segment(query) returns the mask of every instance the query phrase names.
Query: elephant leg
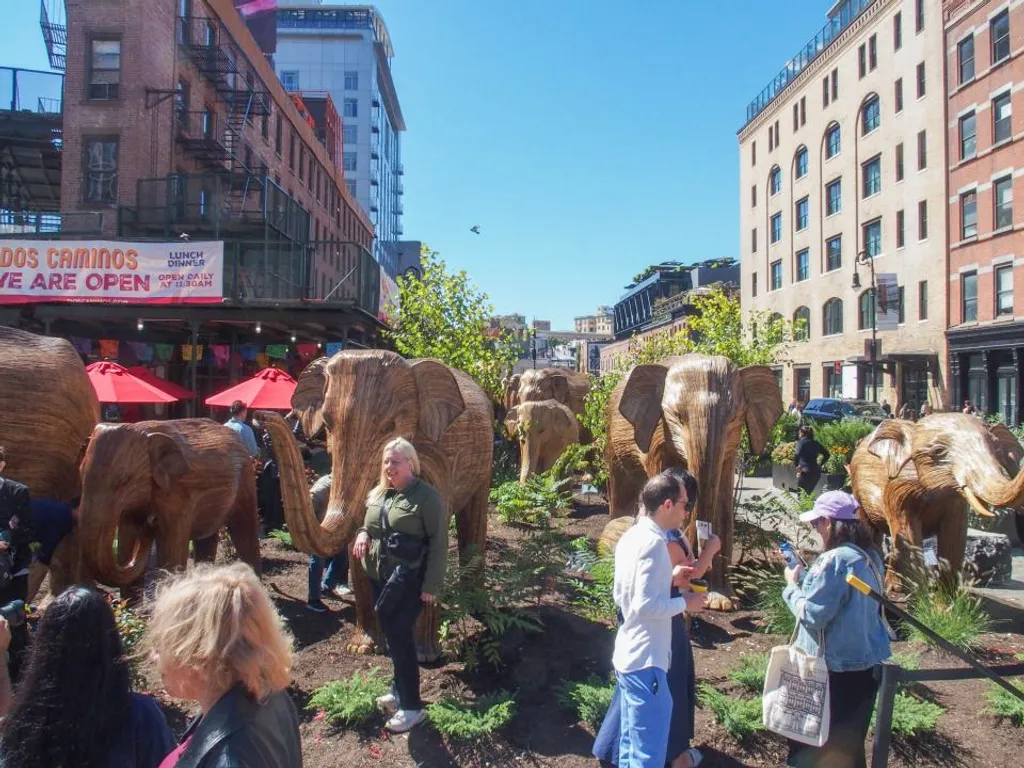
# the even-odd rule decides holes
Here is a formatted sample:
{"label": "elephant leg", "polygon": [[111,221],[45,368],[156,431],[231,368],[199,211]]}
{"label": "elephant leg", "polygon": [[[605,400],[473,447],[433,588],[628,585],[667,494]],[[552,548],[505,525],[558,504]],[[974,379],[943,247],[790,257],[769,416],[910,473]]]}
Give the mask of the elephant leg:
{"label": "elephant leg", "polygon": [[967,538],[967,517],[964,503],[957,499],[953,504],[949,506],[940,521],[937,532],[938,546],[938,557],[948,562],[952,573],[959,574],[963,564]]}
{"label": "elephant leg", "polygon": [[215,563],[219,540],[219,534],[216,533],[208,537],[201,539],[196,539],[192,540],[193,559],[197,563]]}
{"label": "elephant leg", "polygon": [[488,488],[482,488],[476,492],[465,506],[456,512],[456,520],[457,538],[460,557],[460,579],[463,571],[470,562],[474,555],[484,558],[486,554],[487,522],[488,518]]}
{"label": "elephant leg", "polygon": [[378,626],[370,581],[360,560],[354,557],[350,557],[349,579],[354,598],[356,615],[356,625],[346,650],[350,653],[363,654],[371,654],[384,646],[383,639]]}
{"label": "elephant leg", "polygon": [[436,602],[430,604],[424,603],[414,628],[414,634],[417,650],[417,658],[420,663],[432,663],[440,659],[441,653],[439,636],[440,618],[440,605]]}
{"label": "elephant leg", "polygon": [[918,557],[922,541],[921,527],[917,515],[901,509],[891,510],[888,515],[892,547],[886,580],[886,590],[899,594],[906,590],[901,576],[912,572],[914,558]]}
{"label": "elephant leg", "polygon": [[619,517],[634,515],[639,495],[647,479],[642,471],[632,472],[615,466],[609,475],[608,489],[609,515],[612,519]]}
{"label": "elephant leg", "polygon": [[738,606],[727,575],[727,570],[732,560],[732,545],[734,534],[733,488],[734,462],[725,461],[720,475],[715,502],[710,511],[712,530],[719,538],[723,547],[713,560],[708,576],[710,587],[705,603],[707,609],[717,611],[734,611]]}
{"label": "elephant leg", "polygon": [[227,522],[228,531],[232,542],[240,558],[251,567],[256,574],[260,576],[262,567],[259,539],[259,520],[255,504],[255,499],[250,503],[248,499],[239,499]]}

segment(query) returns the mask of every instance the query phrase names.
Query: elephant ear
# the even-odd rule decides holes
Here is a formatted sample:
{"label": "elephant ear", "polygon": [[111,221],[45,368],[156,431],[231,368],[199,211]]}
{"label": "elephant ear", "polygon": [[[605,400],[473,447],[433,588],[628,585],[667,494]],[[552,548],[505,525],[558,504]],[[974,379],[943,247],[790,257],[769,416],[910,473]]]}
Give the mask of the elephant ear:
{"label": "elephant ear", "polygon": [[567,404],[569,400],[569,380],[564,374],[552,375],[550,379],[552,397],[560,403]]}
{"label": "elephant ear", "polygon": [[895,478],[911,458],[911,435],[905,424],[893,419],[887,419],[880,424],[869,438],[868,451],[881,460],[886,469],[889,478]]}
{"label": "elephant ear", "polygon": [[663,417],[662,400],[667,369],[663,364],[636,365],[628,374],[618,407],[619,413],[634,427],[634,439],[638,447],[645,453],[649,451],[654,432]]}
{"label": "elephant ear", "polygon": [[417,384],[419,404],[419,430],[431,440],[439,443],[448,428],[463,412],[466,406],[456,378],[450,369],[442,363],[433,359],[422,359],[411,362],[411,367]]}
{"label": "elephant ear", "polygon": [[155,432],[147,434],[147,446],[150,459],[153,482],[163,491],[170,491],[173,487],[175,481],[186,474],[190,468],[187,460],[179,444],[174,438],[162,433]]}
{"label": "elephant ear", "polygon": [[739,370],[746,410],[745,420],[751,451],[756,454],[762,453],[766,445],[772,428],[781,416],[783,411],[782,397],[774,372],[767,366],[754,365],[745,367]]}
{"label": "elephant ear", "polygon": [[507,434],[510,438],[515,437],[518,428],[519,412],[519,407],[515,406],[507,412],[504,421],[504,426]]}
{"label": "elephant ear", "polygon": [[1001,423],[997,423],[988,427],[999,446],[999,454],[1004,464],[1009,463],[1008,470],[1012,470],[1012,474],[1016,473],[1024,454],[1024,450],[1019,442],[1005,425]]}
{"label": "elephant ear", "polygon": [[298,418],[306,439],[314,439],[320,432],[324,425],[322,410],[324,402],[327,383],[326,366],[330,358],[320,357],[310,363],[300,375],[291,400],[292,414]]}

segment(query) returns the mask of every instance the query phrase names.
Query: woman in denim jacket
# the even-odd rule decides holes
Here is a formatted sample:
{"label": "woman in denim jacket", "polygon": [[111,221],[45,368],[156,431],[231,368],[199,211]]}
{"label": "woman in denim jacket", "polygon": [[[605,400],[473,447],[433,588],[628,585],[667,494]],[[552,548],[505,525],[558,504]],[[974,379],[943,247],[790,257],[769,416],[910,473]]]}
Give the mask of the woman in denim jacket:
{"label": "woman in denim jacket", "polygon": [[857,516],[859,504],[852,495],[838,490],[820,495],[812,510],[799,516],[802,522],[810,523],[823,539],[825,551],[818,557],[806,575],[802,566],[786,570],[785,602],[798,620],[797,647],[812,655],[823,655],[829,671],[830,703],[830,728],[828,742],[821,749],[791,742],[788,765],[801,767],[860,768],[866,766],[865,743],[878,686],[878,666],[891,656],[888,630],[878,603],[846,584],[846,575],[851,573],[880,592],[884,589],[882,559],[873,544],[870,532]]}

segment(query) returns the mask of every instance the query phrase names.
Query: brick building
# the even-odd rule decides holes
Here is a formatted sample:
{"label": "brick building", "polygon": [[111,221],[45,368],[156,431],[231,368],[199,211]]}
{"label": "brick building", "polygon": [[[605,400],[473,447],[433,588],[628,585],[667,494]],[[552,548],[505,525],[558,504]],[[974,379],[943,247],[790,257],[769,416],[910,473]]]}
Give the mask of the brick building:
{"label": "brick building", "polygon": [[1024,146],[1019,119],[1015,127],[1014,113],[1024,111],[1024,98],[1021,93],[1024,76],[1024,4],[988,0],[947,0],[943,5],[946,42],[948,161],[949,293],[947,334],[954,403],[969,399],[985,412],[1001,414],[1008,424],[1019,424],[1024,350],[1024,244],[1024,229],[1015,214],[1015,190],[1024,174]]}

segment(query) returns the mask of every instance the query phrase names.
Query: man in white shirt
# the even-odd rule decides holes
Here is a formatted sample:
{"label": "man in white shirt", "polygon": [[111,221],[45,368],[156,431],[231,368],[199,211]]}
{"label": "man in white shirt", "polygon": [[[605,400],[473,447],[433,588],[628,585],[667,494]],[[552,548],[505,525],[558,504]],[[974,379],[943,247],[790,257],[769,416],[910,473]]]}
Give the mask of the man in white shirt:
{"label": "man in white shirt", "polygon": [[641,494],[642,507],[647,511],[622,537],[616,546],[613,596],[622,618],[615,640],[613,663],[622,697],[622,709],[618,768],[664,768],[673,706],[666,678],[671,656],[671,617],[688,610],[699,611],[703,604],[703,595],[691,593],[679,598],[671,598],[672,565],[667,545],[666,530],[681,527],[687,517],[687,494],[682,484],[675,478],[663,473],[648,480]]}

